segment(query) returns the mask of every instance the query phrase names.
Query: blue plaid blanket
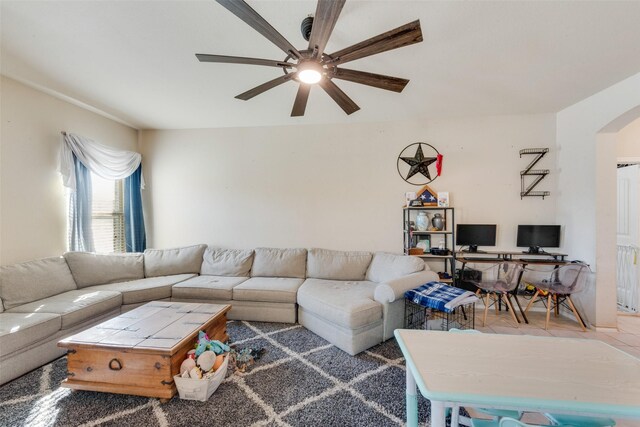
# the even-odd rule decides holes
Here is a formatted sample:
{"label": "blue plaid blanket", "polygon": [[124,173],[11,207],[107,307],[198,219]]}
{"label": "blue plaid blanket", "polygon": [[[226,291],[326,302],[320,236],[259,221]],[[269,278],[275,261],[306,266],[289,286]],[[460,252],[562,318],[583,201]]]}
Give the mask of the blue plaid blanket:
{"label": "blue plaid blanket", "polygon": [[453,309],[461,305],[472,303],[478,300],[476,296],[471,292],[454,287],[444,283],[434,281],[424,284],[419,287],[405,292],[405,297],[416,304],[448,313],[452,313]]}

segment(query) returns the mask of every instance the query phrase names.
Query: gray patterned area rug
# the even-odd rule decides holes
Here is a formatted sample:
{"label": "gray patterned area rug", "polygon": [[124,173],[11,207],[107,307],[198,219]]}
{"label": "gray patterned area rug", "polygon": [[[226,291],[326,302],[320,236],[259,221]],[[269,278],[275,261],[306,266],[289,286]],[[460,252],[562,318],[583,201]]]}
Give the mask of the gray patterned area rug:
{"label": "gray patterned area rug", "polygon": [[[237,347],[265,348],[264,356],[247,372],[230,374],[207,402],[181,400],[176,395],[170,402],[162,404],[156,399],[85,391],[73,391],[59,386],[66,373],[66,357],[62,358],[0,387],[0,426],[191,426],[392,426],[405,425],[405,372],[404,359],[394,339],[353,357],[299,325],[252,322],[228,322],[228,334]],[[429,415],[429,401],[419,398],[419,419],[427,422]]]}

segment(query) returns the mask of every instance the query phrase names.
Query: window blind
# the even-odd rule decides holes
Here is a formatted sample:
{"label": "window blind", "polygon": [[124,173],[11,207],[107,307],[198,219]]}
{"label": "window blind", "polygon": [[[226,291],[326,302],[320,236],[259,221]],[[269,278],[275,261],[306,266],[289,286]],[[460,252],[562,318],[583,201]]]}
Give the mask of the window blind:
{"label": "window blind", "polygon": [[104,179],[92,173],[92,188],[93,192],[92,209],[92,228],[95,248],[96,252],[106,253],[119,252],[125,252],[124,210],[123,189],[123,184],[122,180],[110,180]]}

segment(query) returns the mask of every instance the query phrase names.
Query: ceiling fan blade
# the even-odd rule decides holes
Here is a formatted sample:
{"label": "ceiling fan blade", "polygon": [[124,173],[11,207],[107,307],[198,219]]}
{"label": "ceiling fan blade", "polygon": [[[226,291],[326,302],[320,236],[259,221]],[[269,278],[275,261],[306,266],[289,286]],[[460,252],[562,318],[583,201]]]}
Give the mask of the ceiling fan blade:
{"label": "ceiling fan blade", "polygon": [[262,84],[234,97],[243,100],[248,100],[268,90],[278,86],[288,81],[292,78],[293,74],[286,74],[277,78]]}
{"label": "ceiling fan blade", "polygon": [[322,54],[334,28],[338,18],[346,0],[318,0],[317,6],[313,22],[311,35],[309,41],[309,49],[313,51],[313,58],[321,58]]}
{"label": "ceiling fan blade", "polygon": [[400,93],[405,87],[408,84],[409,80],[401,78],[382,75],[360,71],[341,68],[335,68],[332,77],[357,83],[375,87]]}
{"label": "ceiling fan blade", "polygon": [[318,83],[340,107],[349,115],[359,110],[361,108],[352,100],[334,83],[330,79],[324,78]]}
{"label": "ceiling fan blade", "polygon": [[216,0],[217,2],[257,31],[289,55],[295,58],[301,58],[301,53],[275,29],[260,15],[243,0]]}
{"label": "ceiling fan blade", "polygon": [[220,55],[202,54],[195,54],[200,62],[227,63],[241,64],[258,65],[277,67],[291,68],[294,64],[283,61],[263,59],[258,58],[240,57]]}
{"label": "ceiling fan blade", "polygon": [[307,84],[301,83],[296,96],[291,114],[292,117],[296,117],[304,115],[309,95],[311,87],[311,85]]}
{"label": "ceiling fan blade", "polygon": [[337,65],[390,50],[420,42],[423,40],[419,19],[412,22],[361,42],[336,52],[330,55],[333,59],[326,61],[325,64],[330,65]]}

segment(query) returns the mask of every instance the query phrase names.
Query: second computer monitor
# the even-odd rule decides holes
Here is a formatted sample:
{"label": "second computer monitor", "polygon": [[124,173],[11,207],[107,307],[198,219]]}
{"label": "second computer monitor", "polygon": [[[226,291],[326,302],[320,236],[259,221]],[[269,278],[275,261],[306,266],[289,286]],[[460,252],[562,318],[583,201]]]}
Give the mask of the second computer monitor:
{"label": "second computer monitor", "polygon": [[529,247],[528,253],[540,253],[545,247],[550,248],[558,248],[560,245],[561,226],[557,225],[518,225],[517,238],[517,247]]}
{"label": "second computer monitor", "polygon": [[465,246],[469,247],[468,252],[478,252],[478,246],[495,246],[496,242],[496,224],[458,224],[456,228],[456,241],[457,245]]}

